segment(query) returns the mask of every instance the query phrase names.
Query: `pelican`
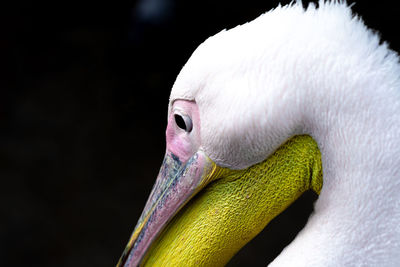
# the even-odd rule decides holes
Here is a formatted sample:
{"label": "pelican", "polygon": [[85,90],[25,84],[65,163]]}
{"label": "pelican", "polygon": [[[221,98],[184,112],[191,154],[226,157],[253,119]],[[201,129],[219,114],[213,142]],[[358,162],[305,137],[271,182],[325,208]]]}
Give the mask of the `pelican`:
{"label": "pelican", "polygon": [[209,38],[196,49],[179,74],[173,86],[170,97],[166,135],[166,154],[156,181],[143,212],[117,266],[224,266],[235,253],[255,236],[276,216],[307,190],[313,190],[319,194],[313,212],[304,228],[269,266],[400,266],[400,77],[399,58],[377,34],[367,28],[359,17],[354,15],[347,3],[339,1],[330,2],[320,1],[317,6],[312,4],[305,8],[299,1],[286,6],[279,6],[250,22],[219,33]]}

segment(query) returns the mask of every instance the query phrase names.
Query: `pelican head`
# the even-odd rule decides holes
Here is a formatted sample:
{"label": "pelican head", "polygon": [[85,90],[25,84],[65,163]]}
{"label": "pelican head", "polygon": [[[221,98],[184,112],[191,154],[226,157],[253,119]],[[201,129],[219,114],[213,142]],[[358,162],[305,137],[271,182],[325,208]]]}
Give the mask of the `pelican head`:
{"label": "pelican head", "polygon": [[198,47],[181,71],[172,88],[168,110],[167,140],[166,154],[158,177],[142,214],[118,266],[218,266],[226,264],[233,255],[256,235],[276,216],[307,190],[313,190],[319,194],[315,209],[306,226],[274,262],[272,266],[392,266],[400,265],[400,71],[397,54],[389,49],[386,43],[381,43],[378,36],[367,28],[345,3],[320,1],[317,9],[312,3],[306,10],[299,1],[287,6],[280,6],[250,22],[212,36]]}

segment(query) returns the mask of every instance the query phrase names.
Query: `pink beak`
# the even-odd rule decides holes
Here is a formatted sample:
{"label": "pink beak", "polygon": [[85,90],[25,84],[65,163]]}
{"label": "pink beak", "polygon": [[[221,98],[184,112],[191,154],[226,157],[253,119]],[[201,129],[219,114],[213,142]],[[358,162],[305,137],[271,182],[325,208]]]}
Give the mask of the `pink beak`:
{"label": "pink beak", "polygon": [[198,192],[213,179],[216,168],[216,165],[207,157],[203,151],[199,150],[190,158],[184,163],[175,155],[167,150],[165,157],[158,176],[149,198],[133,233],[117,265],[118,266],[130,267],[139,266],[150,246],[168,223],[181,208]]}

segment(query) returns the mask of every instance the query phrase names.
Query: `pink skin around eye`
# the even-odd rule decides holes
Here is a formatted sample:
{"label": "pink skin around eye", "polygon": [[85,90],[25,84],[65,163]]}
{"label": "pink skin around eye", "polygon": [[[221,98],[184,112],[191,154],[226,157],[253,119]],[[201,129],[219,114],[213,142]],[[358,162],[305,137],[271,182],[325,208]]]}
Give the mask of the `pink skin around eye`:
{"label": "pink skin around eye", "polygon": [[[183,100],[175,100],[172,107],[171,112],[168,119],[168,123],[166,133],[167,151],[171,152],[179,158],[181,162],[186,162],[198,149],[201,143],[200,134],[200,119],[199,112],[197,104],[193,101]],[[177,126],[175,120],[174,116],[179,109],[181,115],[186,115],[190,117],[192,121],[193,127],[191,131],[187,132]]]}

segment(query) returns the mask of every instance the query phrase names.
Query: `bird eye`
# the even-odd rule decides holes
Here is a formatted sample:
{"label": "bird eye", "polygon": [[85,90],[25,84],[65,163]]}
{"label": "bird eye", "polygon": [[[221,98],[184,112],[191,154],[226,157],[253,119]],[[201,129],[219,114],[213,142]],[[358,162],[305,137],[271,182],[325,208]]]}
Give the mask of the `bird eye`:
{"label": "bird eye", "polygon": [[189,116],[181,115],[179,114],[175,114],[174,117],[176,125],[180,128],[187,132],[191,132],[192,128],[192,122]]}

